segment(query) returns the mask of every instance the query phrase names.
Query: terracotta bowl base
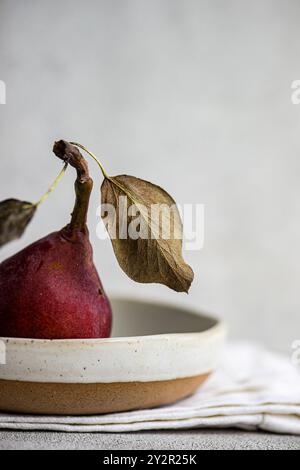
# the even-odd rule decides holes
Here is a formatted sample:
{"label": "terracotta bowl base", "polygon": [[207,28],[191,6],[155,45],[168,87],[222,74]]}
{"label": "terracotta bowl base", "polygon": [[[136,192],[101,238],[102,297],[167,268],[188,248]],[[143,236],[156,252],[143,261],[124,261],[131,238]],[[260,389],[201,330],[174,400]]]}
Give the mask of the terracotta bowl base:
{"label": "terracotta bowl base", "polygon": [[169,404],[193,394],[198,387],[206,380],[209,374],[205,374],[192,377],[166,381],[146,382],[107,383],[87,384],[56,383],[24,382],[18,381],[0,380],[0,410],[4,412],[55,415],[91,415],[158,407]]}

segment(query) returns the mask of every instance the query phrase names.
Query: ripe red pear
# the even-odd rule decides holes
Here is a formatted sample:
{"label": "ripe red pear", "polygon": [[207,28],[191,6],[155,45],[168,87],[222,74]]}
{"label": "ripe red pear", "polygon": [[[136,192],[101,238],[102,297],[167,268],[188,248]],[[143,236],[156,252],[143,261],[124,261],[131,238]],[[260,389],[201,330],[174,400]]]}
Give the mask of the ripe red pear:
{"label": "ripe red pear", "polygon": [[77,172],[76,188],[76,201],[71,223],[60,231],[53,233],[29,246],[20,252],[0,264],[0,337],[17,337],[41,339],[96,338],[110,337],[112,314],[110,305],[93,262],[93,254],[86,222],[90,196],[93,185],[85,161],[77,149],[64,141],[60,141],[54,145],[55,154],[76,168]]}

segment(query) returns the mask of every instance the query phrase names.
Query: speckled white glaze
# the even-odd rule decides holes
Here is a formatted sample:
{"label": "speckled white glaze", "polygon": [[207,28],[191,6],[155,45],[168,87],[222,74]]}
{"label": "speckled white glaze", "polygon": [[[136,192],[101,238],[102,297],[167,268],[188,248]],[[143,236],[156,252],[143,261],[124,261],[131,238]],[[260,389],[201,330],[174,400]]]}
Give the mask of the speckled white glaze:
{"label": "speckled white glaze", "polygon": [[35,382],[68,383],[97,383],[162,381],[194,376],[210,372],[216,367],[221,351],[226,333],[224,325],[217,320],[171,306],[128,300],[114,300],[113,306],[117,337],[105,339],[71,340],[38,340],[6,338],[0,338],[6,344],[6,365],[0,365],[0,379]]}

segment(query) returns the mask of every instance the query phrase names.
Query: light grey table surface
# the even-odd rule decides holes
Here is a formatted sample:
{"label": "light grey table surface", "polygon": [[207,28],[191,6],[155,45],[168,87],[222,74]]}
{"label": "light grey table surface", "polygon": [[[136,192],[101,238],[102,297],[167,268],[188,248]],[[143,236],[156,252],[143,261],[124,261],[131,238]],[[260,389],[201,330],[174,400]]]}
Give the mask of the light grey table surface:
{"label": "light grey table surface", "polygon": [[300,450],[300,436],[279,435],[266,433],[256,433],[233,430],[192,430],[190,431],[161,431],[117,434],[99,433],[62,433],[58,432],[0,431],[0,450],[65,450],[132,450],[214,450]]}

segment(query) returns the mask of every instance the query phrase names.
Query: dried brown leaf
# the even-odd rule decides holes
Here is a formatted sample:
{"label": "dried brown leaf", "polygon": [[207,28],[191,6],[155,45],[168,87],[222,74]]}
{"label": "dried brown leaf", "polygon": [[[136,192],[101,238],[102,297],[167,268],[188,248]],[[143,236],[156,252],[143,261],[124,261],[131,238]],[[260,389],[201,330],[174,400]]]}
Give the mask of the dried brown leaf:
{"label": "dried brown leaf", "polygon": [[14,199],[9,199],[4,201],[0,202],[0,247],[13,240],[20,238],[23,234],[27,226],[30,222],[33,217],[36,210],[36,206],[30,203]]}
{"label": "dried brown leaf", "polygon": [[[126,175],[105,178],[101,188],[102,204],[111,204],[116,210],[115,215],[107,213],[102,215],[107,229],[111,238],[114,251],[121,268],[133,280],[143,283],[158,283],[163,284],[178,292],[188,292],[194,277],[192,269],[184,261],[182,255],[182,244],[183,228],[179,212],[175,202],[168,193],[158,186],[135,177]],[[133,227],[133,233],[139,232],[140,236],[135,239],[127,235]],[[129,206],[133,206],[132,213],[128,215]]]}

